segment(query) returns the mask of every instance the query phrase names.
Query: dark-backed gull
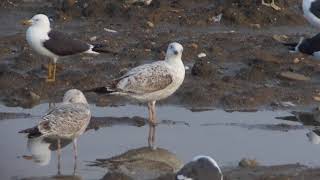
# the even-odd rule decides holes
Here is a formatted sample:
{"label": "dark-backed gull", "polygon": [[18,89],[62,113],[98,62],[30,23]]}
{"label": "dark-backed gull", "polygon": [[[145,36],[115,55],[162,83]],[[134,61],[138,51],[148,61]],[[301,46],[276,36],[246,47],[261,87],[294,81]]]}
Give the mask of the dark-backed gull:
{"label": "dark-backed gull", "polygon": [[31,25],[27,30],[26,34],[26,38],[29,45],[38,53],[45,56],[49,57],[53,62],[48,63],[48,73],[47,82],[55,82],[56,67],[56,63],[59,57],[72,55],[82,53],[95,54],[99,54],[99,52],[110,52],[101,48],[101,45],[92,45],[80,40],[74,39],[68,35],[65,34],[58,31],[52,30],[50,26],[50,22],[47,16],[43,14],[38,14],[34,16],[29,20],[25,21],[24,20],[24,24]]}
{"label": "dark-backed gull", "polygon": [[308,21],[310,24],[318,28],[320,28],[320,0],[303,0],[302,7],[304,15],[304,16]]}
{"label": "dark-backed gull", "polygon": [[311,38],[309,38],[303,39],[302,37],[298,43],[284,43],[284,45],[288,46],[290,51],[293,52],[300,52],[309,55],[313,56],[317,59],[320,59],[320,33]]}
{"label": "dark-backed gull", "polygon": [[216,161],[212,158],[208,156],[196,156],[193,160],[185,165],[177,172],[176,177],[177,180],[193,180],[197,179],[202,180],[223,180],[223,175],[221,170]]}

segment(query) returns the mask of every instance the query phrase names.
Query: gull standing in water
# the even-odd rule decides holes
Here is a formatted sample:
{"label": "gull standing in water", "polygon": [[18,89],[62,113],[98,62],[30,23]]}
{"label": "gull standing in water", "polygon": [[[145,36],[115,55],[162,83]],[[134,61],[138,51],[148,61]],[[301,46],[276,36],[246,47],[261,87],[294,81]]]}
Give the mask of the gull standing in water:
{"label": "gull standing in water", "polygon": [[57,139],[58,169],[58,174],[60,174],[61,148],[61,139],[73,139],[74,162],[75,164],[74,168],[76,171],[77,155],[78,157],[77,148],[77,139],[86,129],[89,123],[91,116],[91,114],[88,103],[85,97],[82,92],[76,89],[71,89],[66,92],[63,98],[63,102],[59,105],[51,110],[46,114],[41,119],[37,126],[18,132],[21,133],[28,133],[29,138],[42,136],[43,137],[51,139]]}
{"label": "gull standing in water", "polygon": [[164,61],[158,61],[148,64],[141,65],[132,69],[122,76],[116,79],[110,84],[105,86],[92,89],[86,91],[88,92],[92,91],[98,93],[105,93],[126,96],[130,97],[139,101],[148,103],[149,117],[149,124],[150,126],[148,140],[149,147],[153,147],[154,149],[155,139],[156,114],[155,107],[156,101],[166,98],[171,95],[180,87],[183,82],[185,75],[185,70],[184,65],[181,59],[183,50],[183,48],[181,44],[175,42],[170,44],[169,44]]}
{"label": "gull standing in water", "polygon": [[28,43],[32,48],[34,50],[41,55],[49,57],[53,62],[48,63],[48,73],[47,82],[54,82],[55,80],[56,68],[57,59],[63,56],[67,56],[82,53],[95,54],[99,54],[99,52],[111,52],[107,50],[102,49],[103,45],[92,45],[80,40],[75,39],[65,34],[58,31],[52,30],[50,26],[50,22],[47,16],[43,14],[38,14],[34,16],[29,20],[25,21],[24,20],[24,24],[31,25],[27,30],[26,34],[26,38]]}

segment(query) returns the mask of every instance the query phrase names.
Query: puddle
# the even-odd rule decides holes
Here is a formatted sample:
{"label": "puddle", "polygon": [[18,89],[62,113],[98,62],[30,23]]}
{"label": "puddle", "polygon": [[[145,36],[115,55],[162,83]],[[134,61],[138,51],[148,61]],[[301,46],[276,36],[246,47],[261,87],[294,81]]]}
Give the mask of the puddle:
{"label": "puddle", "polygon": [[[306,134],[311,131],[297,122],[275,119],[280,116],[290,116],[288,112],[280,111],[238,112],[229,113],[219,110],[196,112],[180,107],[170,106],[158,106],[157,113],[159,120],[165,120],[157,127],[156,142],[157,146],[168,150],[176,154],[178,158],[186,162],[196,155],[205,154],[214,157],[221,166],[236,166],[240,159],[245,157],[255,159],[263,165],[271,165],[297,163],[313,166],[320,166],[320,158],[316,158],[320,152],[320,145],[310,143]],[[96,120],[105,120],[106,124],[87,131],[78,141],[79,145],[78,174],[83,179],[101,179],[107,171],[102,168],[87,166],[88,162],[100,158],[109,158],[135,148],[139,148],[147,145],[148,126],[143,123],[132,123],[131,120],[145,121],[142,117],[146,117],[147,109],[143,106],[136,106],[130,105],[118,107],[97,107],[92,104],[91,108]],[[31,109],[13,108],[0,106],[0,112],[10,113],[10,118],[0,120],[0,135],[2,139],[0,143],[1,152],[0,157],[1,161],[0,168],[1,179],[19,179],[33,177],[49,177],[57,174],[57,159],[55,151],[51,153],[50,162],[47,166],[39,166],[31,160],[27,160],[22,156],[31,154],[27,148],[27,139],[17,131],[34,126],[39,118],[48,108],[48,104],[42,104]],[[72,143],[62,149],[62,174],[71,175],[73,171]],[[16,120],[12,118],[14,113],[31,115],[29,116],[18,116]],[[122,123],[115,123],[118,119]],[[131,118],[123,118],[128,116]]]}

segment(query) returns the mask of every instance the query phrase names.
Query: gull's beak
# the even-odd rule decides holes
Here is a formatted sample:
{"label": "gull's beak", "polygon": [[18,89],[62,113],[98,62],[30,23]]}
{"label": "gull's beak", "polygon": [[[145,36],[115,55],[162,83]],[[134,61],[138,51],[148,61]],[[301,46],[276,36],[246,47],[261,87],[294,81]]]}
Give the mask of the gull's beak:
{"label": "gull's beak", "polygon": [[28,26],[32,25],[32,20],[31,19],[29,20],[24,20],[20,23],[23,25],[27,25]]}

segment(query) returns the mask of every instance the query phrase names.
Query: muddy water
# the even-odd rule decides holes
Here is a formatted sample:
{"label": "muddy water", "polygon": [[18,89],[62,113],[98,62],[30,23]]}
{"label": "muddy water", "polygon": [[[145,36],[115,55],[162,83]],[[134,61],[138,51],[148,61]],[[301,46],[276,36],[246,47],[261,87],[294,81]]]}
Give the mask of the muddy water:
{"label": "muddy water", "polygon": [[[282,111],[238,112],[230,113],[219,110],[196,112],[180,107],[170,106],[159,106],[158,111],[158,117],[161,123],[157,128],[156,141],[158,147],[164,148],[176,154],[179,160],[187,161],[197,154],[204,154],[212,156],[224,167],[236,166],[241,158],[253,158],[264,165],[270,165],[294,163],[300,163],[313,166],[320,166],[320,159],[316,158],[320,152],[320,145],[315,145],[309,142],[306,135],[309,131],[299,123],[274,119],[276,117],[289,115],[289,113]],[[37,121],[39,116],[48,110],[48,104],[42,104],[31,109],[0,107],[1,112],[22,113],[29,113],[32,117],[13,119],[5,119],[0,121],[0,135],[2,139],[0,143],[0,169],[1,179],[21,179],[31,177],[47,177],[54,176],[57,172],[57,163],[55,151],[51,153],[49,165],[41,166],[31,160],[27,160],[22,156],[31,154],[27,148],[27,139],[21,134],[17,134],[19,130],[33,126]],[[78,175],[84,179],[101,179],[107,171],[101,168],[87,166],[88,161],[93,161],[98,158],[109,158],[131,149],[138,148],[146,145],[148,126],[139,127],[128,124],[117,125],[102,127],[96,130],[88,130],[79,140],[79,148]],[[106,117],[146,116],[146,108],[142,106],[136,106],[130,105],[118,107],[97,107],[92,105],[91,109],[95,117]],[[70,175],[73,171],[72,145],[63,148],[62,163],[62,174]]]}

